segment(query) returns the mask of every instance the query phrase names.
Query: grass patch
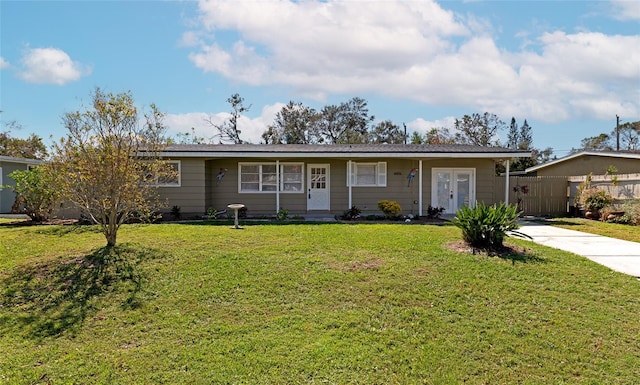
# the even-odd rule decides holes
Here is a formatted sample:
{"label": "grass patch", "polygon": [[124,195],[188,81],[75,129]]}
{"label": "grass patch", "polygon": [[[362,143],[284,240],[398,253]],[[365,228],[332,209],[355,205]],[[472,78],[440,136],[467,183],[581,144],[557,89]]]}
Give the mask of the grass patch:
{"label": "grass patch", "polygon": [[52,226],[0,228],[0,384],[78,383],[301,384],[408,384],[564,383],[581,384],[633,383],[640,375],[639,340],[640,286],[637,281],[577,256],[519,240],[508,240],[517,257],[496,257],[453,251],[447,245],[460,239],[459,229],[449,226],[307,224],[280,226],[247,226],[241,231],[222,226],[164,224],[124,226],[119,234],[120,246],[111,250],[101,248],[105,239],[89,227],[74,232]]}
{"label": "grass patch", "polygon": [[554,226],[555,226],[578,231],[610,237],[629,241],[640,242],[640,226],[634,226],[623,224],[605,222],[583,218],[558,218],[547,222]]}

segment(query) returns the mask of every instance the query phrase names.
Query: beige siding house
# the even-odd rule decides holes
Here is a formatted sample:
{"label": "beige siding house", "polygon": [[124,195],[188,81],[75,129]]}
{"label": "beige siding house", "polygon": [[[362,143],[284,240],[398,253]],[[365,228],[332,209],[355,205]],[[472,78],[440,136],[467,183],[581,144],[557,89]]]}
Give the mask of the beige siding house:
{"label": "beige siding house", "polygon": [[462,205],[474,205],[477,200],[492,204],[496,195],[494,183],[495,163],[514,158],[531,156],[529,152],[500,148],[459,145],[229,145],[170,145],[162,155],[174,163],[179,172],[179,178],[160,188],[161,195],[168,200],[169,206],[179,206],[182,213],[203,214],[210,208],[224,211],[232,202],[246,205],[249,215],[272,215],[283,207],[293,214],[340,214],[354,205],[365,213],[379,213],[377,202],[384,199],[397,201],[403,209],[403,213],[423,215],[429,206],[445,207],[447,213],[453,213]]}
{"label": "beige siding house", "polygon": [[16,182],[9,176],[13,171],[20,170],[26,170],[42,163],[42,160],[20,158],[4,156],[0,156],[0,213],[10,213],[15,200],[15,194],[12,188],[5,186],[12,186]]}
{"label": "beige siding house", "polygon": [[640,153],[616,152],[605,152],[586,151],[574,154],[549,162],[529,168],[525,171],[528,175],[539,176],[579,176],[591,174],[595,175],[605,175],[610,166],[614,166],[619,174],[631,174],[640,173]]}

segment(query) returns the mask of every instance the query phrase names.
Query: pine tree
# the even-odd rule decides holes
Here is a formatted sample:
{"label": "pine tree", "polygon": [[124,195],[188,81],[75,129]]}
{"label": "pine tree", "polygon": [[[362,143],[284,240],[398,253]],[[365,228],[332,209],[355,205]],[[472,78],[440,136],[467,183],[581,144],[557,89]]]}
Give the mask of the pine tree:
{"label": "pine tree", "polygon": [[533,129],[529,125],[526,119],[525,119],[520,131],[519,137],[518,144],[517,148],[523,150],[531,150],[533,142],[531,133]]}
{"label": "pine tree", "polygon": [[519,146],[520,139],[520,135],[518,131],[518,125],[515,118],[516,117],[512,117],[510,125],[509,132],[507,138],[507,146],[508,148],[517,149]]}

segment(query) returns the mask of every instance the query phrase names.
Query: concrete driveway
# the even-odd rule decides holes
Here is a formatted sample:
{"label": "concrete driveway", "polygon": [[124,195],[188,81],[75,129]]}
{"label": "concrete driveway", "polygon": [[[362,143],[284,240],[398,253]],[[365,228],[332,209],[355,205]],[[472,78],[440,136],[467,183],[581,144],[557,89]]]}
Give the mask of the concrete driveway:
{"label": "concrete driveway", "polygon": [[541,222],[523,221],[518,231],[532,237],[534,242],[580,255],[616,271],[640,278],[640,243],[622,240],[555,227]]}

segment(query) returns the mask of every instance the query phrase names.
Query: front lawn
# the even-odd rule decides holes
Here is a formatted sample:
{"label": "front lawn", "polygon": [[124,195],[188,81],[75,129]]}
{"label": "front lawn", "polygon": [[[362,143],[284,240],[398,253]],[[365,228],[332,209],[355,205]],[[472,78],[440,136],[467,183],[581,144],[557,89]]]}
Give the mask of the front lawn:
{"label": "front lawn", "polygon": [[583,218],[558,218],[548,221],[551,225],[577,231],[606,236],[636,242],[640,242],[640,226],[635,226],[623,224],[605,222]]}
{"label": "front lawn", "polygon": [[452,226],[385,224],[315,224],[246,226],[242,231],[213,225],[162,224],[125,226],[119,234],[120,245],[111,251],[103,249],[104,237],[92,226],[0,226],[0,384],[541,384],[631,384],[640,379],[640,282],[577,256],[519,240],[509,240],[528,249],[526,256],[490,257],[454,252],[444,245],[460,239],[460,231]]}

